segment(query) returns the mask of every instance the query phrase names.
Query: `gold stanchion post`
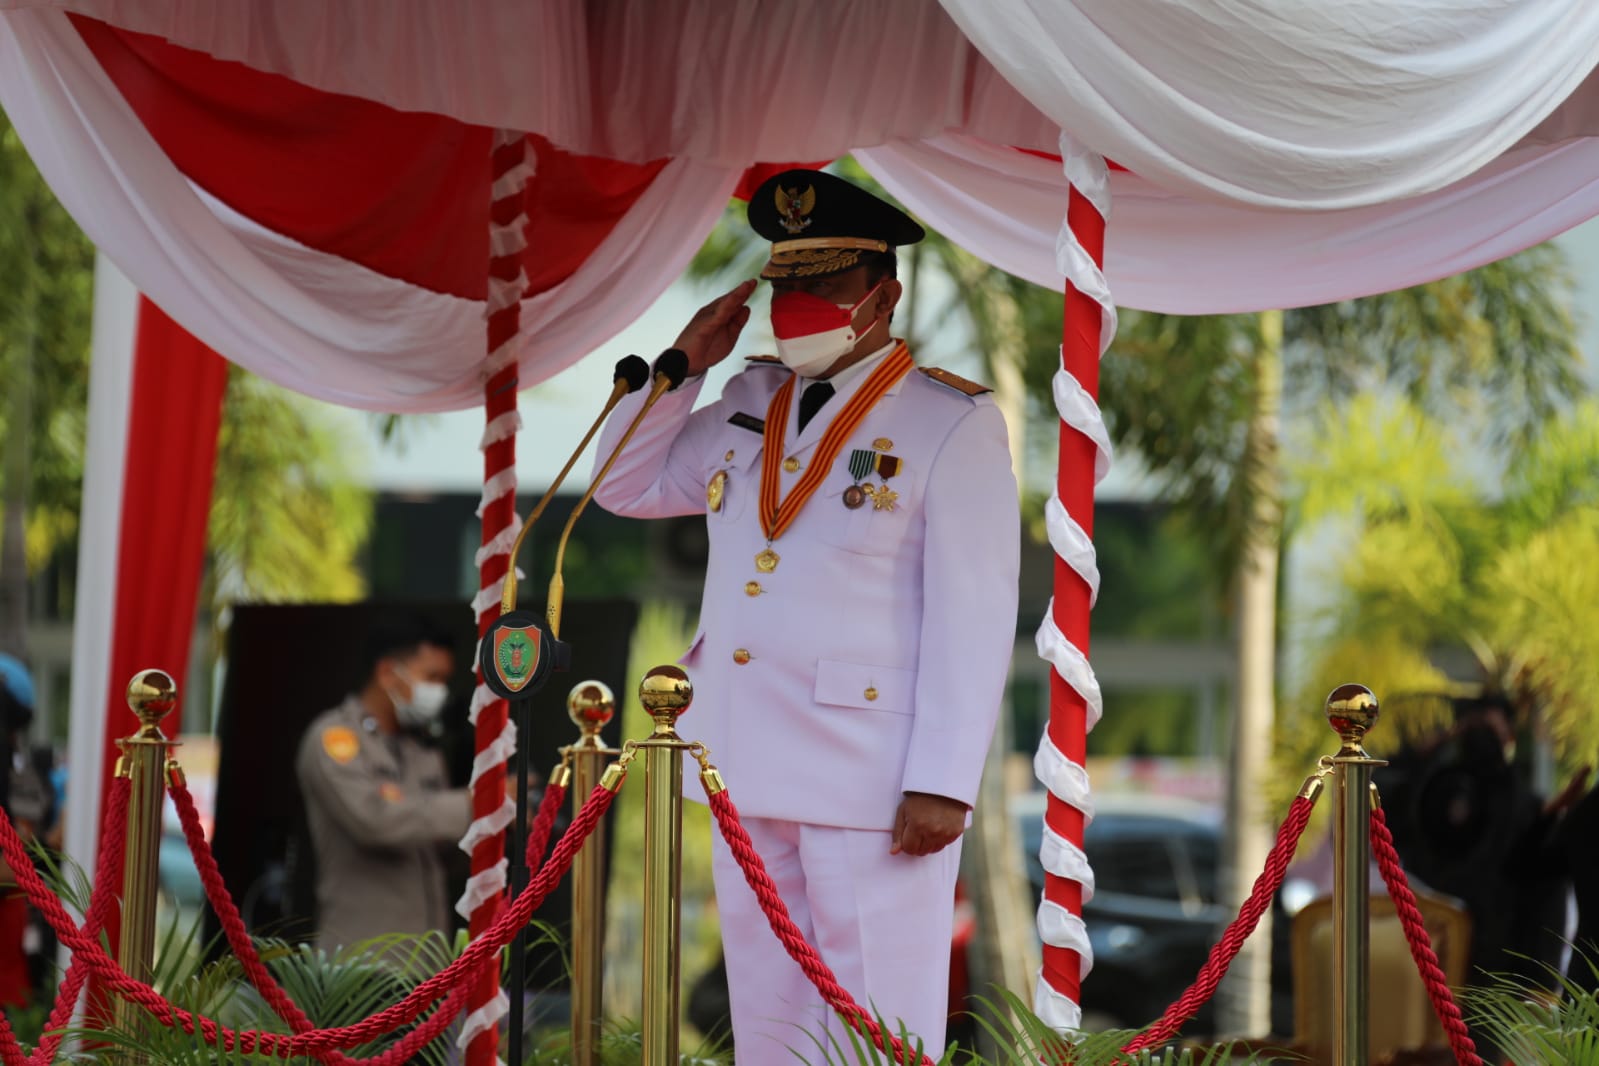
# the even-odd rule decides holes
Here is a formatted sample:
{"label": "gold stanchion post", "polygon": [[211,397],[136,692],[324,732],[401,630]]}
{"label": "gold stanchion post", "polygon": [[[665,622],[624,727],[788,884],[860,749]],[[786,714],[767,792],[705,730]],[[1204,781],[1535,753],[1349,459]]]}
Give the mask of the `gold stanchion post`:
{"label": "gold stanchion post", "polygon": [[678,1022],[682,799],[682,752],[690,748],[675,731],[675,722],[693,701],[692,686],[685,672],[676,666],[658,666],[647,673],[640,686],[640,702],[655,722],[651,736],[635,746],[644,753],[646,779],[644,889],[642,1051],[642,1066],[677,1066],[679,1042]]}
{"label": "gold stanchion post", "polygon": [[[139,981],[149,981],[153,972],[160,833],[168,752],[174,745],[163,734],[158,724],[177,706],[177,691],[174,679],[163,671],[150,669],[138,672],[127,686],[127,703],[141,722],[137,733],[118,742],[123,751],[116,768],[117,776],[130,778],[118,961],[125,972]],[[126,1031],[141,1014],[138,1008],[122,1000],[116,1011],[118,1030]]]}
{"label": "gold stanchion post", "polygon": [[1347,684],[1336,688],[1326,699],[1325,714],[1343,744],[1338,755],[1332,758],[1338,800],[1334,828],[1334,942],[1335,1002],[1334,1061],[1342,1066],[1366,1066],[1369,1058],[1369,928],[1370,794],[1373,768],[1386,762],[1372,758],[1363,748],[1363,738],[1379,717],[1379,702],[1370,690],[1360,685]]}
{"label": "gold stanchion post", "polygon": [[[573,868],[572,927],[572,957],[573,963],[571,1021],[573,1066],[597,1066],[603,1013],[602,997],[603,973],[605,822],[599,821],[575,858]],[[608,760],[620,753],[605,746],[599,735],[615,714],[615,698],[605,684],[589,680],[573,687],[568,700],[569,716],[582,732],[579,741],[562,751],[570,765],[574,817],[600,780]]]}

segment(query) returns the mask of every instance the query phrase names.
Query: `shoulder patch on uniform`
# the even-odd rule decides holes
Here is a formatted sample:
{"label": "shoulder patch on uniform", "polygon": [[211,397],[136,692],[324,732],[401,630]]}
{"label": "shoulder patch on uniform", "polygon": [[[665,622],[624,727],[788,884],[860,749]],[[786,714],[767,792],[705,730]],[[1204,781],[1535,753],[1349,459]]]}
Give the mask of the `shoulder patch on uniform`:
{"label": "shoulder patch on uniform", "polygon": [[330,726],[322,731],[321,742],[324,751],[336,764],[345,765],[352,761],[359,752],[360,742],[356,732],[344,726]]}
{"label": "shoulder patch on uniform", "polygon": [[782,366],[783,364],[779,358],[773,355],[754,355],[746,357],[746,363],[754,365],[767,366]]}
{"label": "shoulder patch on uniform", "polygon": [[976,383],[940,368],[932,367],[920,367],[920,372],[932,380],[971,397],[982,395],[991,392],[991,388]]}

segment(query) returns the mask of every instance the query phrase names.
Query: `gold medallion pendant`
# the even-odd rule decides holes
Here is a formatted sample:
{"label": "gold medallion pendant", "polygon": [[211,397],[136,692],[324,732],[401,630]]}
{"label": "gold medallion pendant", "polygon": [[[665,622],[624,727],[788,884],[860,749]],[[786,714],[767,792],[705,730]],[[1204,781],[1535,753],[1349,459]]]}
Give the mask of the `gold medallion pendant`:
{"label": "gold medallion pendant", "polygon": [[755,564],[758,571],[764,573],[771,573],[775,571],[780,560],[780,556],[768,546],[755,556]]}
{"label": "gold medallion pendant", "polygon": [[875,486],[868,484],[862,486],[864,493],[873,500],[873,511],[880,511],[895,512],[899,493],[886,484]]}
{"label": "gold medallion pendant", "polygon": [[716,472],[708,483],[706,491],[706,500],[708,508],[711,512],[719,512],[722,505],[728,478],[727,473],[725,470]]}
{"label": "gold medallion pendant", "polygon": [[844,506],[851,510],[859,509],[864,503],[866,499],[866,493],[860,484],[848,486],[844,491],[842,498]]}

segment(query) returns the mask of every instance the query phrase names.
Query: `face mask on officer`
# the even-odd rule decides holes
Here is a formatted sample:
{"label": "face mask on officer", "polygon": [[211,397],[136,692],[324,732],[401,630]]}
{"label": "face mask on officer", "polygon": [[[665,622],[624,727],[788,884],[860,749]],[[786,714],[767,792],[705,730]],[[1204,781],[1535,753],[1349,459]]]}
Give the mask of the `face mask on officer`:
{"label": "face mask on officer", "polygon": [[873,298],[884,282],[880,281],[855,304],[836,304],[822,297],[804,291],[782,291],[773,293],[770,314],[778,356],[784,365],[801,376],[812,377],[823,372],[852,349],[860,337],[873,327],[880,316],[876,315],[861,329],[855,329],[854,318],[859,309]]}
{"label": "face mask on officer", "polygon": [[396,666],[395,673],[409,685],[411,691],[408,699],[393,691],[387,691],[394,704],[397,722],[403,728],[414,730],[424,729],[433,723],[441,713],[448,699],[448,689],[444,683],[426,680],[411,680],[407,673]]}

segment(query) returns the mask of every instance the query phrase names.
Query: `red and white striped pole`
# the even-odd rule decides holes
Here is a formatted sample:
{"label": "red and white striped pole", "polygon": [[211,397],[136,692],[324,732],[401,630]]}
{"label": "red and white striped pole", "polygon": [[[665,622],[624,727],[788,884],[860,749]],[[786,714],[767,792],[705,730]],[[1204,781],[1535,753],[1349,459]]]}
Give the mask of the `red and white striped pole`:
{"label": "red and white striped pole", "polygon": [[[480,641],[499,612],[501,591],[509,566],[509,553],[520,526],[515,505],[515,442],[521,424],[516,405],[521,297],[527,284],[523,266],[527,221],[523,196],[533,169],[525,134],[501,130],[494,134],[491,170],[490,249],[487,302],[487,356],[485,367],[484,487],[478,512],[482,525],[482,546],[477,555],[481,588],[473,603]],[[471,782],[474,821],[459,846],[471,856],[471,875],[456,908],[468,920],[471,936],[479,936],[493,923],[503,905],[506,885],[505,829],[514,818],[515,804],[505,795],[506,761],[514,753],[517,740],[506,702],[494,696],[484,684],[480,667],[470,713],[475,729],[475,754]],[[498,967],[486,967],[476,979],[467,999],[468,1014],[458,1042],[467,1049],[466,1066],[495,1066],[498,1061],[498,1023],[508,1011],[508,1000],[500,987]]]}
{"label": "red and white striped pole", "polygon": [[1100,717],[1103,699],[1088,660],[1090,612],[1098,591],[1099,579],[1091,537],[1095,486],[1108,469],[1112,450],[1097,404],[1099,360],[1116,331],[1116,314],[1103,271],[1104,236],[1110,203],[1106,162],[1063,134],[1060,152],[1070,188],[1067,219],[1057,246],[1057,261],[1066,280],[1062,362],[1052,389],[1061,420],[1056,493],[1046,505],[1046,523],[1056,556],[1051,606],[1037,633],[1037,652],[1052,665],[1049,722],[1035,758],[1035,774],[1048,790],[1041,856],[1046,872],[1044,896],[1039,905],[1038,924],[1043,944],[1043,966],[1035,993],[1035,1014],[1058,1030],[1080,1028],[1080,982],[1093,965],[1092,953],[1081,915],[1083,902],[1093,895],[1093,875],[1082,850],[1084,826],[1092,816],[1092,799],[1085,767],[1086,736]]}

